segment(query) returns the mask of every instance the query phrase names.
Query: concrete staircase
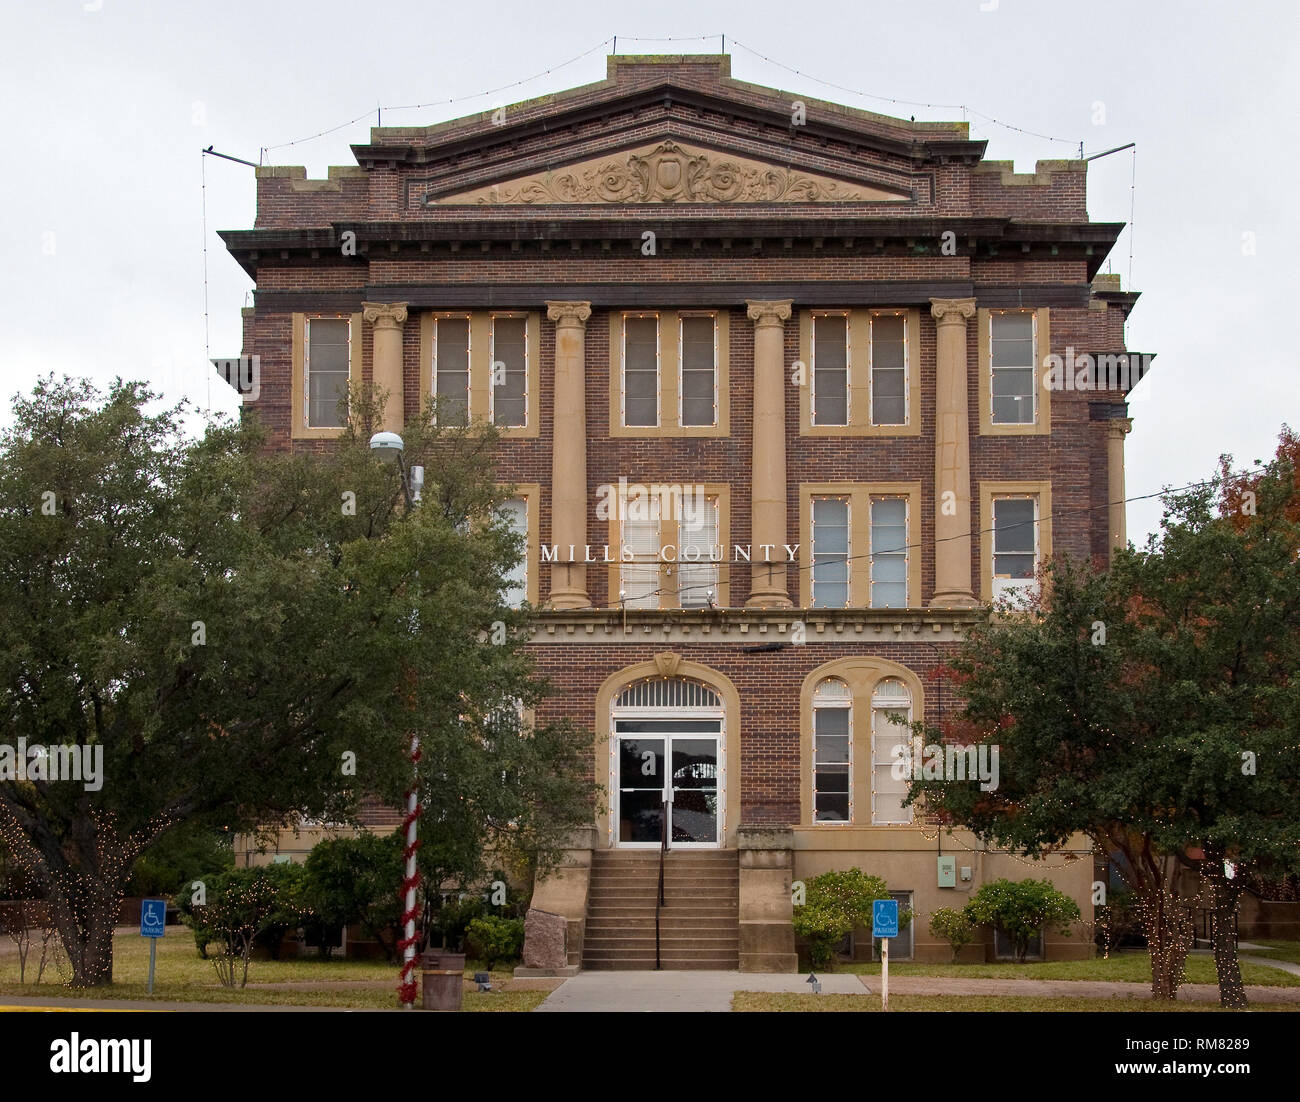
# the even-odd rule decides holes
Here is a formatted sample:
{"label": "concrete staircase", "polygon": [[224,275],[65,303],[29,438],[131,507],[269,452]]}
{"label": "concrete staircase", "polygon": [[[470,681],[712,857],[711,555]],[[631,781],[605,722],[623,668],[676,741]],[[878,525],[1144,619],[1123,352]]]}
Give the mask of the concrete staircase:
{"label": "concrete staircase", "polygon": [[[739,889],[738,853],[733,850],[670,850],[665,860],[665,903],[660,913],[660,959],[664,970],[737,970],[739,949],[738,893]],[[593,858],[582,954],[582,968],[590,970],[653,970],[655,966],[655,906],[657,897],[659,850],[596,850]]]}

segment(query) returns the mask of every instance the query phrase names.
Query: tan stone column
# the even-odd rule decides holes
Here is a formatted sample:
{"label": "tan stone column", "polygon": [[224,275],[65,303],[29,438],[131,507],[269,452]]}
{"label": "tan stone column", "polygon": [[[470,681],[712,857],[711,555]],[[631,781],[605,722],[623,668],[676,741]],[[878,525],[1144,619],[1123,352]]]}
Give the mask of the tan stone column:
{"label": "tan stone column", "polygon": [[373,325],[372,381],[376,389],[386,392],[387,398],[382,423],[383,430],[401,433],[404,423],[403,327],[408,315],[407,302],[397,303],[363,303],[363,319]]}
{"label": "tan stone column", "polygon": [[556,323],[553,418],[551,498],[551,542],[557,545],[557,560],[552,577],[550,605],[557,610],[589,607],[584,560],[586,556],[588,494],[586,468],[587,432],[585,414],[585,325],[591,313],[590,302],[548,301],[548,318]]}
{"label": "tan stone column", "polygon": [[966,321],[975,315],[975,299],[931,299],[931,311],[937,322],[935,483],[935,588],[930,604],[937,607],[968,607],[977,604],[972,587],[971,558],[971,470],[970,466]]}
{"label": "tan stone column", "polygon": [[748,317],[754,321],[754,365],[751,492],[751,588],[746,608],[789,608],[792,603],[787,592],[784,544],[788,541],[787,508],[785,411],[784,321],[791,317],[792,300],[773,301],[747,301]]}
{"label": "tan stone column", "polygon": [[1111,550],[1127,547],[1126,525],[1124,440],[1132,425],[1131,419],[1122,418],[1109,421],[1107,446],[1108,466],[1108,508],[1109,546]]}

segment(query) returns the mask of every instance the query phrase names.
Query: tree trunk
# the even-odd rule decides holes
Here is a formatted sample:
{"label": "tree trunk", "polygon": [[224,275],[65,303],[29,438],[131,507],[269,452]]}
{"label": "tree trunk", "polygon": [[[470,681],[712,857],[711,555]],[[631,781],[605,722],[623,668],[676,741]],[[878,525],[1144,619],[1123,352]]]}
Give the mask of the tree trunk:
{"label": "tree trunk", "polygon": [[1147,939],[1152,969],[1152,999],[1162,1001],[1175,1001],[1178,987],[1183,981],[1186,957],[1194,930],[1191,917],[1174,894],[1162,886],[1157,887],[1145,886],[1138,891],[1138,904],[1145,935]]}
{"label": "tree trunk", "polygon": [[1222,1007],[1236,1009],[1247,1007],[1247,1000],[1238,957],[1235,916],[1239,893],[1234,881],[1226,876],[1222,852],[1206,847],[1201,869],[1207,907],[1211,913],[1213,950]]}
{"label": "tree trunk", "polygon": [[72,969],[71,987],[109,986],[112,981],[113,947],[113,933],[121,902],[121,890],[96,882],[83,897],[75,900],[59,890],[51,891],[49,901],[53,920]]}

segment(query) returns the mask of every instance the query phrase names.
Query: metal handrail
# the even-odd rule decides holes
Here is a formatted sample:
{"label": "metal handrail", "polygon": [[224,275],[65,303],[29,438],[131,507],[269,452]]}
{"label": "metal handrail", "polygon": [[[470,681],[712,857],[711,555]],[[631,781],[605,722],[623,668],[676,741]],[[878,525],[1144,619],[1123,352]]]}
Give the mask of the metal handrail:
{"label": "metal handrail", "polygon": [[661,950],[660,917],[661,908],[665,905],[664,888],[664,873],[665,859],[668,848],[668,818],[667,813],[668,801],[664,799],[661,803],[661,843],[658,876],[658,891],[655,914],[656,970],[661,970]]}

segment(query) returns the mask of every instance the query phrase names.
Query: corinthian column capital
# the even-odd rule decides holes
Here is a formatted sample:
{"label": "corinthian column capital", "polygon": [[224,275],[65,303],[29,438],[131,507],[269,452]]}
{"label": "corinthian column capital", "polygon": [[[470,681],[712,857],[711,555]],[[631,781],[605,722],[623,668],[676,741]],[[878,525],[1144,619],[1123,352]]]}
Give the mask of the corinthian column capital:
{"label": "corinthian column capital", "polygon": [[1131,430],[1132,426],[1132,419],[1128,418],[1118,418],[1107,421],[1108,435],[1111,439],[1118,439],[1122,440]]}
{"label": "corinthian column capital", "polygon": [[931,298],[931,313],[940,325],[960,325],[964,328],[965,322],[974,316],[976,310],[974,298],[958,299],[951,299]]}
{"label": "corinthian column capital", "polygon": [[756,328],[761,328],[767,326],[781,326],[783,322],[791,317],[792,309],[792,300],[772,300],[768,301],[752,300],[746,300],[748,317],[756,323]]}
{"label": "corinthian column capital", "polygon": [[546,301],[548,320],[556,322],[559,328],[574,327],[585,328],[585,324],[591,314],[591,305],[589,301]]}
{"label": "corinthian column capital", "polygon": [[408,303],[404,302],[396,303],[372,303],[362,302],[364,320],[381,329],[398,329],[407,321],[408,311]]}

